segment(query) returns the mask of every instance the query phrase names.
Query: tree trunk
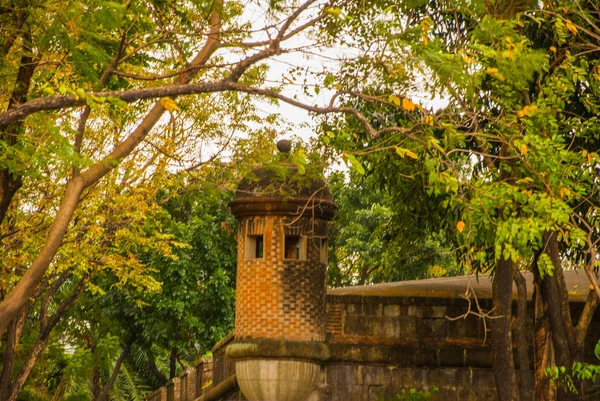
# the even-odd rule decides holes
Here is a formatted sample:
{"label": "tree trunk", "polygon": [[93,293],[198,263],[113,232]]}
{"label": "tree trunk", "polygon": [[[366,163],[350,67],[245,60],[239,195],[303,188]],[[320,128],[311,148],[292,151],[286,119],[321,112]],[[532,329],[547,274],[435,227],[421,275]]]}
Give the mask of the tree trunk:
{"label": "tree trunk", "polygon": [[115,363],[112,374],[107,382],[103,388],[102,391],[96,399],[96,401],[107,401],[108,397],[108,393],[113,386],[116,380],[121,366],[124,361],[127,357],[130,351],[132,343],[128,343],[123,350],[121,354]]}
{"label": "tree trunk", "polygon": [[149,368],[150,370],[153,374],[158,382],[159,386],[164,386],[167,382],[168,380],[164,375],[158,368],[156,364],[154,356],[150,350],[147,353],[149,361]]}
{"label": "tree trunk", "polygon": [[537,263],[535,261],[533,265],[534,285],[534,376],[535,383],[534,388],[534,397],[535,401],[552,401],[554,397],[550,380],[546,374],[546,368],[548,368],[553,360],[553,352],[547,303],[542,296],[542,285]]}
{"label": "tree trunk", "polygon": [[527,337],[528,308],[527,307],[527,291],[525,279],[519,271],[513,270],[513,278],[517,288],[518,296],[518,300],[517,315],[515,319],[515,325],[514,329],[516,342],[518,345],[517,349],[519,365],[519,393],[521,401],[533,401],[533,381],[531,377],[531,365],[529,357],[529,343]]}
{"label": "tree trunk", "polygon": [[[572,352],[574,343],[574,331],[571,319],[568,301],[568,294],[565,289],[564,278],[558,249],[558,245],[555,233],[545,234],[546,251],[550,257],[553,263],[553,276],[545,275],[542,279],[542,294],[548,305],[548,313],[552,336],[552,340],[554,353],[554,362],[556,366],[569,368],[572,366],[573,358]],[[572,396],[563,386],[557,385],[557,400],[563,401],[572,399]],[[562,279],[563,285],[558,284]]]}
{"label": "tree trunk", "polygon": [[176,348],[172,348],[170,356],[170,368],[169,379],[173,379],[176,375],[176,369],[177,353]]}
{"label": "tree trunk", "polygon": [[497,391],[498,401],[515,401],[519,399],[519,395],[516,377],[515,367],[513,357],[513,347],[511,330],[512,302],[513,261],[502,258],[497,262],[492,284],[492,294],[493,314],[490,320],[492,346],[493,368],[493,372]]}
{"label": "tree trunk", "polygon": [[14,318],[10,323],[7,332],[6,350],[4,354],[2,370],[0,377],[0,401],[4,401],[9,392],[16,354],[16,350],[18,342],[17,335],[17,323]]}
{"label": "tree trunk", "polygon": [[36,342],[30,352],[28,356],[21,367],[19,373],[13,383],[10,390],[6,401],[16,401],[19,393],[23,386],[31,371],[45,347],[48,340],[48,336],[42,336]]}

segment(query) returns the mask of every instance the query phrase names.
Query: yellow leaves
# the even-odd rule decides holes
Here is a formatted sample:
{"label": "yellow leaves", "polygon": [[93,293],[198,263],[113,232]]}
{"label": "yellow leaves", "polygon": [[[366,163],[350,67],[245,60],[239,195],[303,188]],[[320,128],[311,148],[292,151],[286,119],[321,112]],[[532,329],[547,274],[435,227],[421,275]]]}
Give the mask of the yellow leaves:
{"label": "yellow leaves", "polygon": [[457,230],[461,233],[462,233],[465,227],[465,223],[461,220],[459,220],[456,225]]}
{"label": "yellow leaves", "polygon": [[331,15],[335,17],[339,17],[341,14],[342,9],[335,7],[328,7],[324,9],[325,14]]}
{"label": "yellow leaves", "polygon": [[516,113],[519,118],[530,117],[537,113],[539,110],[537,106],[535,105],[529,105],[531,106],[526,106],[521,110]]}
{"label": "yellow leaves", "polygon": [[90,227],[90,231],[95,234],[102,234],[104,232],[104,228],[102,227],[96,226],[94,225]]}
{"label": "yellow leaves", "polygon": [[561,187],[559,191],[560,197],[560,198],[564,198],[566,196],[570,194],[570,190],[569,189],[565,187]]}
{"label": "yellow leaves", "polygon": [[428,34],[431,30],[432,24],[433,26],[433,21],[431,18],[427,17],[420,22],[420,25],[422,29],[422,40],[424,45],[428,45]]}
{"label": "yellow leaves", "polygon": [[401,101],[399,97],[392,94],[391,93],[388,97],[388,102],[392,103],[397,106],[400,106],[401,102]]}
{"label": "yellow leaves", "polygon": [[467,65],[471,65],[475,63],[476,61],[474,57],[466,55],[462,55],[462,61]]}
{"label": "yellow leaves", "polygon": [[400,78],[404,77],[406,75],[406,71],[403,65],[399,64],[393,64],[389,69],[389,77],[392,78],[396,78],[394,77]]}
{"label": "yellow leaves", "polygon": [[161,106],[162,105],[167,111],[172,112],[175,110],[180,110],[179,106],[177,104],[172,98],[166,97],[164,97],[160,99]]}
{"label": "yellow leaves", "polygon": [[513,58],[516,52],[515,49],[510,49],[503,52],[503,56],[506,58]]}
{"label": "yellow leaves", "polygon": [[438,265],[433,265],[428,269],[428,273],[434,278],[441,277],[445,276],[447,273],[447,269],[444,268]]}
{"label": "yellow leaves", "polygon": [[402,108],[407,111],[411,112],[414,111],[416,106],[415,105],[410,99],[406,98],[404,98],[402,102]]}
{"label": "yellow leaves", "polygon": [[565,30],[569,31],[571,34],[576,35],[577,35],[577,31],[578,33],[576,26],[572,21],[567,19],[565,22],[566,22],[565,26]]}
{"label": "yellow leaves", "polygon": [[407,149],[396,146],[395,149],[396,152],[399,156],[404,157],[408,157],[414,159],[418,159],[418,155],[411,151]]}
{"label": "yellow leaves", "polygon": [[594,77],[598,80],[600,80],[600,65],[595,65],[593,69]]}
{"label": "yellow leaves", "polygon": [[400,106],[405,110],[409,112],[411,112],[415,110],[418,106],[409,99],[404,97],[401,101],[400,97],[396,96],[397,95],[390,94],[388,97],[388,102],[393,104],[396,106]]}
{"label": "yellow leaves", "polygon": [[521,153],[526,156],[528,149],[526,144],[521,144],[520,149]]}
{"label": "yellow leaves", "polygon": [[405,155],[413,159],[418,159],[418,156],[416,154],[409,150],[408,149],[405,153]]}
{"label": "yellow leaves", "polygon": [[555,53],[556,55],[557,49],[555,46],[550,46],[549,50],[553,53]]}
{"label": "yellow leaves", "polygon": [[505,79],[505,77],[499,72],[498,68],[493,68],[491,67],[486,69],[486,73],[494,78],[499,79],[497,80],[504,81]]}
{"label": "yellow leaves", "polygon": [[84,89],[82,88],[78,88],[75,90],[77,97],[84,99],[86,97],[86,93]]}
{"label": "yellow leaves", "polygon": [[349,15],[344,13],[341,8],[335,7],[327,7],[324,9],[324,13],[343,20],[353,20],[354,18]]}
{"label": "yellow leaves", "polygon": [[522,185],[529,184],[534,182],[532,178],[530,177],[524,177],[524,178],[517,180],[516,183],[518,185]]}
{"label": "yellow leaves", "polygon": [[432,115],[430,114],[424,118],[424,123],[428,125],[433,126],[434,124],[434,119]]}

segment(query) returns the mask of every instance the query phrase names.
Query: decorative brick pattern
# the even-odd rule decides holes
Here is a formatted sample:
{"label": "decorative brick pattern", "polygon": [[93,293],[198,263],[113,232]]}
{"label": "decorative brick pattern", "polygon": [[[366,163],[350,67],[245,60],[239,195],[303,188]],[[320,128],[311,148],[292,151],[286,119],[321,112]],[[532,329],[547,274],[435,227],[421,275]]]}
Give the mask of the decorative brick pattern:
{"label": "decorative brick pattern", "polygon": [[[295,220],[282,216],[259,216],[240,219],[238,235],[238,258],[236,308],[236,339],[259,338],[282,339],[301,341],[323,341],[325,330],[325,313],[324,306],[326,265],[320,262],[320,239],[327,233],[327,222],[318,219],[302,218]],[[285,235],[300,236],[306,240],[306,260],[292,260],[284,259],[284,249]],[[245,242],[250,235],[264,235],[264,258],[254,259],[247,259],[245,252],[246,247]]]}
{"label": "decorative brick pattern", "polygon": [[327,303],[326,308],[326,333],[332,336],[339,337],[343,335],[344,318],[346,310],[345,305],[340,303]]}

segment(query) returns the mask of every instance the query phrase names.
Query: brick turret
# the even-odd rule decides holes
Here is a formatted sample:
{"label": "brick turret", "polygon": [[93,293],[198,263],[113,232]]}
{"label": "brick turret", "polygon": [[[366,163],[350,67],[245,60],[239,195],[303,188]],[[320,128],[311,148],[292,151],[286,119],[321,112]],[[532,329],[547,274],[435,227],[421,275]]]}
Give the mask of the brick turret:
{"label": "brick turret", "polygon": [[[231,210],[238,220],[238,265],[237,276],[235,338],[238,344],[253,342],[251,364],[237,362],[236,368],[242,392],[252,401],[276,396],[278,400],[300,400],[298,394],[311,390],[318,373],[318,363],[306,362],[306,359],[318,359],[321,350],[319,346],[325,339],[325,277],[327,258],[327,227],[336,209],[326,184],[320,179],[309,179],[304,175],[298,174],[297,167],[289,161],[290,141],[279,141],[280,162],[271,167],[262,167],[256,170],[239,185],[235,198],[231,201]],[[285,372],[292,356],[269,348],[296,349],[300,343],[303,362],[294,363],[295,377],[287,377]],[[263,389],[249,388],[259,382],[256,377],[245,380],[244,375],[267,367],[271,370],[277,365],[277,374],[269,379],[261,378]],[[281,394],[281,384],[287,380],[294,381],[300,390],[286,382],[291,395]],[[285,361],[262,357],[257,350],[258,341],[267,355],[276,355]],[[277,393],[269,392],[268,380],[279,382]],[[248,360],[251,355],[233,351],[236,358]],[[307,378],[302,381],[297,369],[307,372]]]}

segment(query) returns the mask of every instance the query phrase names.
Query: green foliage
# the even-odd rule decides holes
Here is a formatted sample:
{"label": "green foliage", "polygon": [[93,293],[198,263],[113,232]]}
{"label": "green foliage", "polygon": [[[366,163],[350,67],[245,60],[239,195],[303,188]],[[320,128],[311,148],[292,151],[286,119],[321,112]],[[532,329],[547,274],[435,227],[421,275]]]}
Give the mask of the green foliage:
{"label": "green foliage", "polygon": [[[600,365],[577,361],[575,361],[569,370],[568,368],[563,366],[554,366],[546,369],[546,375],[553,381],[557,383],[571,393],[576,394],[580,394],[578,389],[579,383],[588,382],[594,383],[600,380]],[[599,340],[594,349],[596,358],[600,361],[600,342]]]}
{"label": "green foliage", "polygon": [[403,390],[399,393],[390,398],[386,398],[380,397],[377,399],[380,401],[430,401],[438,392],[438,388],[434,387],[430,390],[420,390],[412,388],[408,390]]}
{"label": "green foliage", "polygon": [[[347,30],[354,33],[341,42],[351,47],[380,49],[366,57],[346,61],[340,74],[327,76],[328,83],[360,89],[369,99],[345,97],[347,106],[357,108],[381,134],[374,139],[355,118],[324,118],[322,142],[340,155],[356,175],[370,174],[391,197],[390,206],[395,215],[404,217],[404,224],[412,229],[403,231],[418,238],[421,226],[428,233],[443,231],[447,247],[459,251],[460,259],[467,270],[493,271],[497,259],[504,258],[520,263],[530,263],[543,247],[544,233],[558,232],[562,248],[578,261],[584,261],[584,253],[595,252],[587,247],[586,236],[596,237],[596,175],[598,128],[596,123],[598,111],[596,56],[582,50],[589,38],[580,28],[593,29],[577,5],[561,1],[562,13],[553,14],[541,9],[527,14],[497,15],[483,2],[452,4],[453,14],[444,13],[446,2],[410,2],[399,4],[372,0],[369,7],[348,6],[345,11],[355,19],[331,21],[331,32]],[[444,96],[448,104],[435,112],[411,99],[411,94],[424,93]],[[553,267],[545,255],[537,263],[542,275],[551,275]],[[411,17],[404,25],[397,22],[404,7],[411,7]],[[418,89],[413,83],[420,80]]]}
{"label": "green foliage", "polygon": [[389,191],[387,186],[380,183],[377,176],[372,174],[366,175],[337,173],[329,176],[330,189],[339,208],[336,216],[330,226],[328,281],[330,286],[340,286],[384,282],[460,274],[456,261],[449,250],[445,249],[446,243],[442,233],[414,232],[418,229],[405,226],[406,218],[403,207],[395,204],[395,198]]}
{"label": "green foliage", "polygon": [[147,350],[157,347],[169,351],[175,349],[187,363],[192,363],[233,328],[233,317],[236,256],[236,245],[233,235],[234,219],[229,213],[227,205],[231,194],[205,188],[189,189],[178,194],[180,182],[175,181],[172,188],[165,187],[159,195],[159,201],[163,205],[142,228],[149,232],[159,232],[168,237],[174,246],[167,252],[158,248],[135,251],[135,255],[148,270],[150,276],[161,285],[159,291],[141,291],[129,285],[120,288],[111,286],[109,282],[97,284],[106,290],[94,298],[93,303],[98,305],[99,313],[120,329],[125,337],[134,336],[138,345]]}

